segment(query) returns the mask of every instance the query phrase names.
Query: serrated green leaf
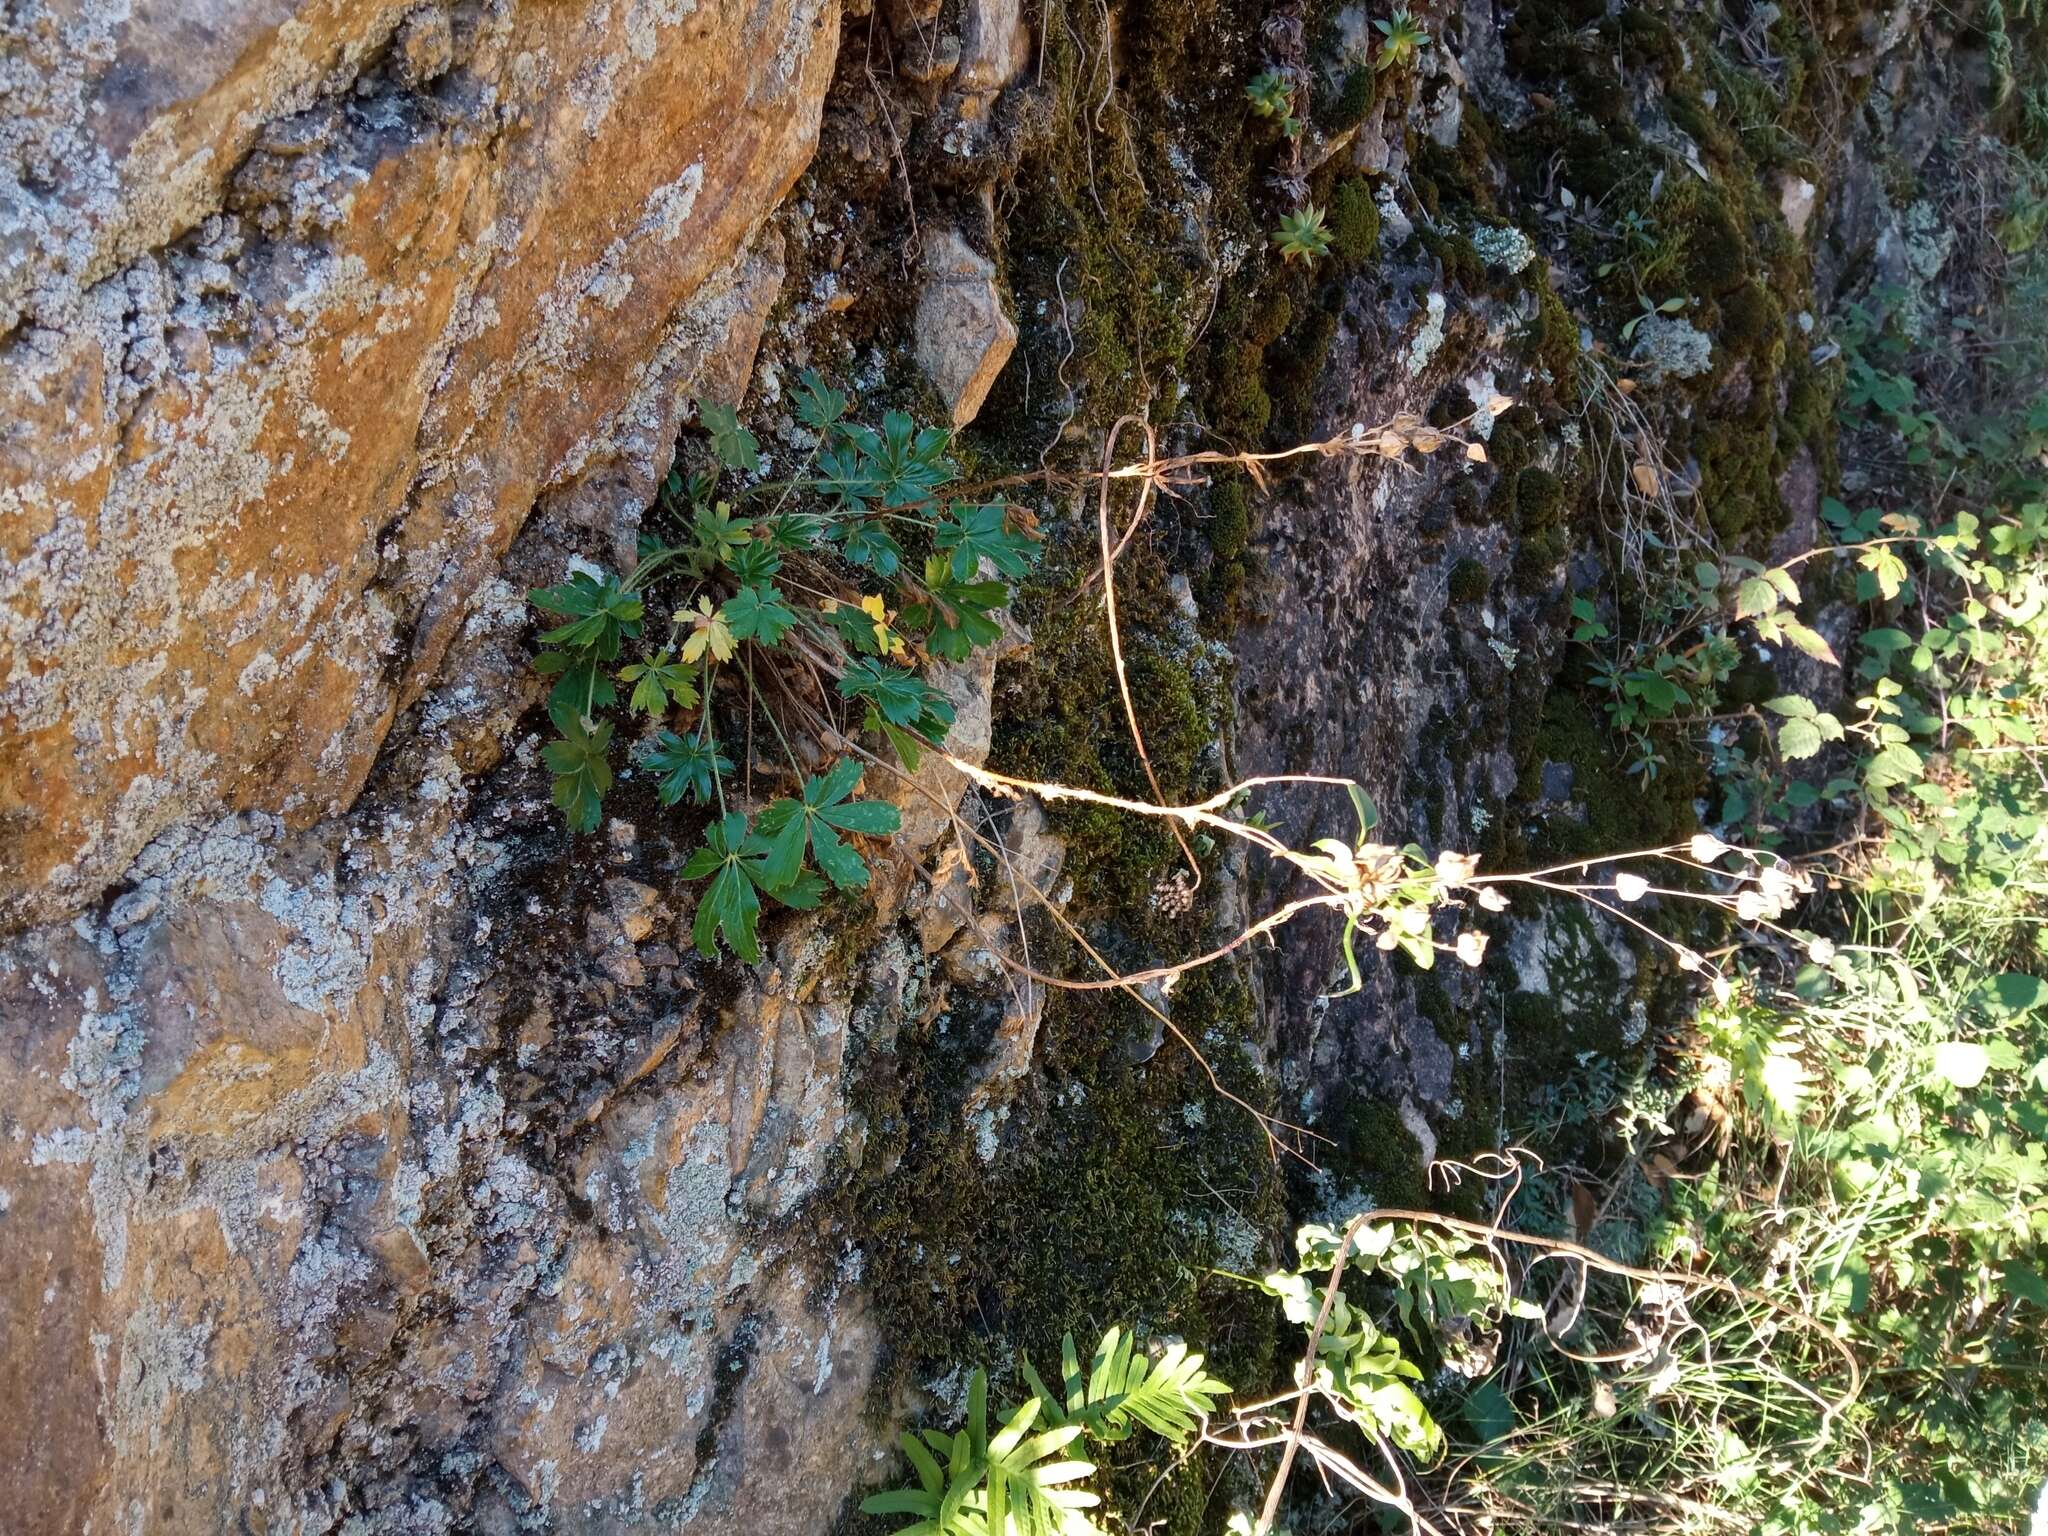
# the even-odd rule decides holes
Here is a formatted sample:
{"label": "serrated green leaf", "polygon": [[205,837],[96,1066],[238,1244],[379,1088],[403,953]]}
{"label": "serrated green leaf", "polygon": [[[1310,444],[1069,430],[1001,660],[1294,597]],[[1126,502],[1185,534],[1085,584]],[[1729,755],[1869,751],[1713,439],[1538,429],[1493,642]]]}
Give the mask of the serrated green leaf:
{"label": "serrated green leaf", "polygon": [[740,424],[734,407],[709,401],[698,401],[699,421],[712,438],[714,450],[721,461],[730,467],[754,473],[759,471],[759,444],[755,436]]}
{"label": "serrated green leaf", "polygon": [[952,576],[962,583],[974,577],[982,559],[987,559],[1002,575],[1014,580],[1026,575],[1034,548],[1031,538],[1008,527],[1007,508],[999,503],[979,506],[951,508],[934,533],[934,545],[941,550],[950,550]]}
{"label": "serrated green leaf", "polygon": [[796,615],[786,604],[779,589],[772,585],[764,586],[745,586],[721,606],[721,615],[735,639],[751,639],[765,646],[776,647],[787,630],[796,623]]}
{"label": "serrated green leaf", "polygon": [[602,798],[613,782],[607,754],[613,731],[611,722],[603,722],[587,730],[580,720],[571,720],[564,729],[563,738],[543,747],[542,759],[553,775],[552,801],[562,810],[571,829],[580,833],[594,831],[600,819]]}
{"label": "serrated green leaf", "polygon": [[1779,728],[1777,738],[1780,753],[1788,760],[1803,760],[1816,755],[1821,749],[1823,742],[1819,727],[1810,719],[1792,718],[1784,721]]}
{"label": "serrated green leaf", "polygon": [[1738,620],[1773,612],[1778,605],[1779,595],[1770,582],[1761,576],[1744,578],[1737,589],[1735,615]]}

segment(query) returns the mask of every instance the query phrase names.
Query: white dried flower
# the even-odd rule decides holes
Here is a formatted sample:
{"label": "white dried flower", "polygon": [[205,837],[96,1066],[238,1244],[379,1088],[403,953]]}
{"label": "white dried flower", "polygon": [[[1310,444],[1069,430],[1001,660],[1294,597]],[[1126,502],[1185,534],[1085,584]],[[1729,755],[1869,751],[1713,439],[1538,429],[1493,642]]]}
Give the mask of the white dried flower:
{"label": "white dried flower", "polygon": [[1710,833],[1701,832],[1694,835],[1690,842],[1690,854],[1695,861],[1704,864],[1711,864],[1730,851],[1729,846]]}
{"label": "white dried flower", "polygon": [[1440,852],[1435,862],[1435,873],[1439,882],[1447,887],[1455,887],[1469,882],[1477,870],[1479,862],[1478,855],[1448,850]]}

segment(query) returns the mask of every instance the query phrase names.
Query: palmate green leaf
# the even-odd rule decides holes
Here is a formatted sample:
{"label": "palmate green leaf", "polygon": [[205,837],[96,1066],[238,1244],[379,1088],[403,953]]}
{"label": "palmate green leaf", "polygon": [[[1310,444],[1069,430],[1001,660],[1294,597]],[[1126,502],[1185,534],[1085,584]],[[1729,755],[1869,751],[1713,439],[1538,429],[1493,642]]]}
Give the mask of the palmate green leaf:
{"label": "palmate green leaf", "polygon": [[711,884],[700,899],[691,932],[696,949],[707,959],[715,958],[718,939],[748,964],[759,963],[760,953],[757,932],[761,893],[769,894],[785,906],[806,909],[816,907],[823,894],[823,883],[808,874],[772,888],[764,877],[766,846],[749,832],[746,815],[734,811],[706,829],[706,845],[691,856],[680,874],[686,881],[711,876]]}
{"label": "palmate green leaf", "polygon": [[818,454],[820,486],[835,497],[842,509],[862,510],[878,502],[885,507],[901,507],[928,500],[953,478],[954,466],[945,453],[951,442],[950,433],[936,428],[917,429],[912,418],[898,410],[886,413],[881,432],[859,424],[840,425],[836,441]]}
{"label": "palmate green leaf", "polygon": [[540,637],[542,645],[574,652],[590,652],[606,662],[618,656],[621,639],[638,635],[643,611],[642,599],[622,587],[616,576],[607,571],[596,577],[585,571],[575,571],[565,583],[529,591],[529,600],[544,610],[566,617],[571,621],[546,632]]}
{"label": "palmate green leaf", "polygon": [[730,467],[754,473],[759,471],[759,446],[757,437],[739,424],[735,408],[708,401],[698,401],[699,420],[712,437],[714,450],[721,461]]}
{"label": "palmate green leaf", "polygon": [[866,428],[849,427],[841,429],[846,438],[844,442],[831,444],[820,450],[816,460],[819,488],[832,496],[840,513],[863,513],[879,495],[879,487],[870,479],[865,460],[858,447],[858,434],[868,432]]}
{"label": "palmate green leaf", "polygon": [[695,544],[705,557],[721,564],[730,565],[740,552],[753,543],[753,521],[733,518],[730,504],[722,501],[710,506],[701,505],[696,508],[693,519],[692,536]]}
{"label": "palmate green leaf", "polygon": [[750,850],[746,815],[735,811],[706,829],[706,844],[684,866],[681,877],[687,880],[712,876],[711,883],[699,901],[691,932],[696,949],[705,959],[716,959],[718,938],[750,965],[760,960],[757,927],[760,908],[756,877],[762,856]]}
{"label": "palmate green leaf", "polygon": [[842,695],[852,701],[866,703],[865,728],[881,731],[908,770],[916,771],[925,742],[941,743],[955,720],[954,707],[945,697],[903,669],[881,661],[863,658],[850,665],[838,684]]}
{"label": "palmate green leaf", "polygon": [[[782,513],[756,521],[757,545],[765,545],[779,552],[799,552],[815,548],[826,529],[828,520],[824,515],[815,513]],[[750,579],[736,567],[735,572],[744,580]]]}
{"label": "palmate green leaf", "polygon": [[945,453],[951,442],[951,433],[941,428],[917,428],[909,414],[894,410],[885,413],[878,442],[871,433],[863,445],[872,466],[871,472],[881,488],[880,498],[884,506],[902,506],[926,500],[951,480],[955,469]]}
{"label": "palmate green leaf", "polygon": [[571,829],[584,834],[596,829],[601,815],[601,800],[613,781],[607,755],[614,727],[607,721],[587,730],[581,720],[572,720],[565,725],[562,739],[549,743],[542,751],[543,760],[553,775],[553,802],[562,810]]}
{"label": "palmate green leaf", "polygon": [[863,658],[851,664],[839,682],[841,694],[851,700],[869,703],[890,723],[908,728],[920,728],[936,717],[949,727],[953,717],[952,705],[945,697],[906,670],[879,660]]}
{"label": "palmate green leaf", "polygon": [[965,660],[974,648],[991,643],[1000,637],[1001,629],[990,613],[1008,600],[1008,589],[1000,582],[968,582],[956,577],[953,562],[941,554],[927,558],[924,574],[929,596],[904,608],[903,623],[911,631],[928,632],[926,646],[935,655],[954,661]]}
{"label": "palmate green leaf", "polygon": [[795,414],[803,424],[819,432],[827,430],[843,416],[849,405],[848,396],[827,385],[815,371],[807,368],[800,373],[798,387],[794,395]]}
{"label": "palmate green leaf", "polygon": [[783,556],[773,533],[764,533],[761,538],[738,548],[723,563],[743,585],[766,584],[780,570]]}
{"label": "palmate green leaf", "polygon": [[861,777],[861,764],[852,758],[843,758],[824,775],[808,778],[800,799],[779,798],[761,813],[757,826],[767,852],[762,874],[770,891],[785,887],[796,881],[808,846],[818,869],[842,891],[860,889],[868,883],[869,870],[861,855],[839,837],[841,831],[882,837],[900,830],[901,818],[897,807],[883,802],[846,800]]}
{"label": "palmate green leaf", "polygon": [[826,532],[826,537],[839,545],[842,553],[850,563],[870,568],[883,578],[893,578],[901,568],[902,552],[896,541],[876,519],[856,518],[833,524]]}
{"label": "palmate green leaf", "polygon": [[794,612],[787,606],[779,589],[771,585],[747,585],[724,603],[720,613],[736,639],[753,639],[766,646],[774,647],[796,620]]}
{"label": "palmate green leaf", "polygon": [[619,680],[633,685],[628,708],[658,718],[666,714],[671,707],[688,708],[696,704],[699,697],[694,680],[695,667],[671,660],[671,650],[663,648],[649,661],[620,668]]}
{"label": "palmate green leaf", "polygon": [[687,737],[665,730],[658,734],[654,747],[645,758],[646,765],[662,775],[657,788],[657,796],[664,806],[673,805],[686,796],[699,805],[710,804],[716,793],[715,781],[732,771],[733,764],[716,750],[714,745],[699,737]]}
{"label": "palmate green leaf", "polygon": [[955,579],[965,583],[975,575],[981,560],[987,558],[1001,574],[1013,580],[1025,576],[1035,550],[1031,538],[1008,527],[1006,506],[998,504],[967,507],[953,506],[934,534],[934,546],[943,551],[951,551],[951,570]]}

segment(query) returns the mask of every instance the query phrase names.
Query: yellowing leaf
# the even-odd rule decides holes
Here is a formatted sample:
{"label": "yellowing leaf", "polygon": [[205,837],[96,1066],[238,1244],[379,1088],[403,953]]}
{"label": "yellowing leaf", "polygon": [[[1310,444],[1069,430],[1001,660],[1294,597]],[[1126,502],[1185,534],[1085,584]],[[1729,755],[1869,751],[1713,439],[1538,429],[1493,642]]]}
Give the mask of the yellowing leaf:
{"label": "yellowing leaf", "polygon": [[693,628],[682,644],[681,655],[685,662],[700,661],[708,651],[717,661],[731,660],[736,648],[736,642],[730,627],[708,597],[699,597],[697,610],[679,609],[674,617],[679,624],[687,619]]}

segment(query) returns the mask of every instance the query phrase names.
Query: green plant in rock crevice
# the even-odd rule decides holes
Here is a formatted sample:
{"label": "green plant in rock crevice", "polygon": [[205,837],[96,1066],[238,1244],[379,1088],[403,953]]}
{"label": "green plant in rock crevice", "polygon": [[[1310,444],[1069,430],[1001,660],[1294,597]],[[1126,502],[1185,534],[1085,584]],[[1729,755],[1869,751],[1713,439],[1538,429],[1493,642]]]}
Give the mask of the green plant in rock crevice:
{"label": "green plant in rock crevice", "polygon": [[1280,70],[1268,68],[1255,77],[1246,87],[1246,94],[1254,111],[1260,116],[1277,121],[1283,134],[1290,139],[1298,138],[1303,130],[1302,119],[1294,112],[1294,87]]}
{"label": "green plant in rock crevice", "polygon": [[[790,906],[816,906],[827,880],[842,892],[865,886],[868,865],[854,838],[885,838],[901,825],[893,805],[849,798],[862,775],[853,757],[810,773],[791,739],[829,740],[846,733],[827,705],[804,702],[819,678],[829,679],[858,726],[880,735],[907,769],[951,728],[953,707],[911,664],[915,660],[959,661],[1000,637],[996,617],[1034,554],[1030,519],[1008,503],[977,504],[945,495],[955,475],[948,434],[889,411],[878,429],[847,420],[849,398],[807,371],[794,398],[797,418],[817,436],[809,463],[789,481],[751,483],[721,500],[715,475],[669,476],[662,502],[687,529],[679,543],[644,540],[639,564],[623,578],[597,567],[576,568],[564,582],[531,592],[533,604],[564,621],[543,633],[535,669],[553,681],[547,707],[560,738],[543,748],[556,802],[573,831],[594,831],[614,775],[610,763],[621,684],[630,688],[625,713],[657,727],[642,757],[663,804],[716,805],[720,814],[684,877],[712,878],[694,927],[696,947],[709,959],[720,941],[749,961],[759,958],[756,932],[762,896]],[[773,801],[754,820],[727,805],[732,764],[715,727],[722,683],[747,724],[765,718],[799,790]],[[701,401],[698,414],[725,469],[758,475],[761,445],[730,407]],[[650,591],[676,591],[666,643],[648,645]],[[913,566],[903,540],[927,543],[931,554]]]}
{"label": "green plant in rock crevice", "polygon": [[1271,237],[1271,242],[1280,250],[1283,260],[1292,261],[1298,259],[1311,263],[1327,254],[1330,248],[1332,236],[1326,224],[1323,210],[1311,203],[1291,213],[1284,215],[1278,228]]}
{"label": "green plant in rock crevice", "polygon": [[1424,26],[1407,7],[1397,7],[1388,18],[1376,20],[1373,24],[1382,39],[1374,59],[1374,69],[1381,71],[1412,64],[1422,49],[1430,46],[1432,39]]}

